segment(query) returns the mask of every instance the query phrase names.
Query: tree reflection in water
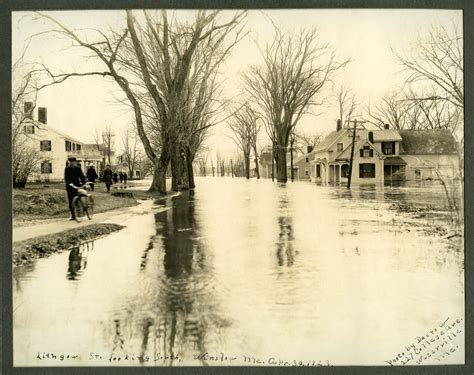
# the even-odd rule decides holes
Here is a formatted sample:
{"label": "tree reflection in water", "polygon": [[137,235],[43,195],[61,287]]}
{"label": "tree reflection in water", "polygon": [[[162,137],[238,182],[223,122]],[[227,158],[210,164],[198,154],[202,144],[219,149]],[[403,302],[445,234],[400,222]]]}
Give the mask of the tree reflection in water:
{"label": "tree reflection in water", "polygon": [[287,195],[287,191],[282,187],[282,191],[280,192],[279,203],[279,215],[278,219],[279,233],[277,243],[277,258],[278,266],[285,266],[291,267],[294,263],[295,256],[294,243],[293,219],[291,215],[291,208],[289,203],[289,199]]}
{"label": "tree reflection in water", "polygon": [[[143,358],[148,355],[151,359],[156,357],[155,365],[171,365],[178,361],[174,358],[192,360],[194,355],[206,353],[207,335],[209,330],[217,331],[227,324],[219,315],[211,283],[213,278],[207,254],[199,236],[199,224],[196,219],[194,193],[184,192],[179,196],[167,201],[168,210],[155,214],[156,233],[145,248],[140,263],[140,272],[146,272],[153,275],[144,295],[147,300],[134,301],[125,313],[121,311],[122,327],[132,327],[131,332],[123,336],[131,340],[125,347],[135,348],[139,361],[143,363]],[[153,262],[154,257],[162,258],[157,264]],[[157,269],[151,269],[156,264]],[[205,365],[204,360],[200,361]]]}

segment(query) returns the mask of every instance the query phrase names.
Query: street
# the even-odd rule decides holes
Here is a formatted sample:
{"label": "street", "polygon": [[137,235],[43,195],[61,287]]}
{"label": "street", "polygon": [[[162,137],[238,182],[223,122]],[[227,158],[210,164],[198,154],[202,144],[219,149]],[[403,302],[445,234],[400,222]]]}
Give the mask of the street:
{"label": "street", "polygon": [[[235,365],[387,365],[411,344],[421,346],[423,342],[415,339],[446,322],[464,317],[464,262],[462,239],[439,234],[432,228],[446,224],[446,217],[440,214],[444,196],[441,188],[405,187],[354,187],[350,192],[343,187],[323,186],[305,182],[274,184],[269,180],[253,180],[199,177],[196,191],[158,202],[146,201],[124,213],[117,213],[113,219],[127,228],[78,248],[38,260],[35,264],[15,269],[13,282],[14,356],[15,366],[42,366]],[[464,363],[464,333],[462,322],[456,325],[453,350],[441,363]],[[401,204],[421,208],[430,206],[429,218],[400,208]],[[441,352],[421,360],[420,364],[439,363]]]}

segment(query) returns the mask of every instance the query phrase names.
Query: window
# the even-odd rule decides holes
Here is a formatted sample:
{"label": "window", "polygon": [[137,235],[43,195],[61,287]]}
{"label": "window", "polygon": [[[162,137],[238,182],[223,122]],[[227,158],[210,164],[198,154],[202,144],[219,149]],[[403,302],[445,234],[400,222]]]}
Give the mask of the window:
{"label": "window", "polygon": [[320,164],[317,164],[316,167],[316,176],[317,178],[321,177],[321,171]]}
{"label": "window", "polygon": [[72,151],[72,146],[71,142],[66,140],[65,143],[65,151]]}
{"label": "window", "polygon": [[51,151],[51,141],[49,140],[43,140],[45,141],[40,141],[40,150],[43,151]]}
{"label": "window", "polygon": [[41,163],[41,173],[45,173],[48,174],[52,173],[52,163],[49,161],[45,161]]}
{"label": "window", "polygon": [[343,143],[337,143],[337,151],[343,151]]}
{"label": "window", "polygon": [[309,158],[307,156],[306,158],[306,163],[310,162],[309,161]]}
{"label": "window", "polygon": [[385,155],[395,155],[395,142],[382,142],[382,153]]}
{"label": "window", "polygon": [[367,163],[363,164],[359,164],[359,177],[362,178],[375,178],[375,164]]}
{"label": "window", "polygon": [[25,125],[24,128],[24,133],[27,134],[34,134],[35,132],[35,127],[32,125]]}
{"label": "window", "polygon": [[366,145],[367,146],[362,146],[364,147],[360,149],[360,157],[368,158],[369,157],[373,157],[373,150],[370,146]]}
{"label": "window", "polygon": [[79,144],[77,144],[76,149],[79,153],[81,150],[81,145]]}

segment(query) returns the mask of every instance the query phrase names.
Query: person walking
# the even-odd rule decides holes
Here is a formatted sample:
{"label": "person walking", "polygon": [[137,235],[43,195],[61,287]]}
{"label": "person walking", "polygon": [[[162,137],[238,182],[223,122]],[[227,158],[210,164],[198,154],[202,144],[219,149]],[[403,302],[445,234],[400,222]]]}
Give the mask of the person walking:
{"label": "person walking", "polygon": [[103,172],[103,180],[106,186],[107,192],[110,192],[110,186],[112,185],[113,177],[113,173],[111,169],[109,164],[107,164]]}
{"label": "person walking", "polygon": [[113,181],[116,185],[118,182],[118,175],[115,171],[113,174]]}
{"label": "person walking", "polygon": [[128,177],[126,172],[123,173],[123,179],[125,185],[127,183],[127,179]]}
{"label": "person walking", "polygon": [[64,176],[65,181],[66,185],[66,189],[68,198],[69,209],[71,213],[71,220],[75,220],[75,215],[74,210],[72,206],[72,202],[73,198],[77,195],[77,189],[85,183],[85,177],[79,165],[77,165],[75,157],[69,157],[66,166]]}
{"label": "person walking", "polygon": [[121,184],[123,181],[123,173],[121,172],[119,172],[119,178]]}
{"label": "person walking", "polygon": [[93,192],[94,188],[94,184],[96,180],[98,177],[97,173],[93,165],[94,164],[90,164],[86,174],[87,179],[90,183],[91,189]]}

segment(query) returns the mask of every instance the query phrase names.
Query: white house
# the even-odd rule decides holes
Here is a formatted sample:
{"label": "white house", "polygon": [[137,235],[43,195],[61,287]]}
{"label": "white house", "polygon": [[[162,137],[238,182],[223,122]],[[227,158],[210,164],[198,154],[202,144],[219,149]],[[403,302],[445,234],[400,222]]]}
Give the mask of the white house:
{"label": "white house", "polygon": [[343,128],[330,133],[313,152],[311,175],[311,181],[326,183],[347,183],[351,156],[353,151],[353,162],[351,183],[358,184],[382,184],[388,182],[439,178],[438,174],[449,177],[454,177],[458,167],[457,145],[451,133],[446,129],[424,130],[392,130],[387,124],[384,130],[370,130],[363,128],[356,129],[354,147],[352,152],[353,129]]}
{"label": "white house", "polygon": [[[93,154],[89,155],[84,148],[84,143],[71,136],[60,131],[47,123],[47,109],[43,107],[38,107],[38,120],[34,120],[32,113],[30,118],[26,120],[23,129],[24,135],[28,138],[28,142],[32,148],[38,150],[40,161],[37,168],[30,177],[29,180],[39,182],[60,181],[64,181],[64,171],[68,157],[75,156],[85,174],[88,166],[92,163],[98,171],[101,160],[100,156]],[[25,108],[31,109],[31,105],[25,103]]]}

